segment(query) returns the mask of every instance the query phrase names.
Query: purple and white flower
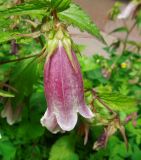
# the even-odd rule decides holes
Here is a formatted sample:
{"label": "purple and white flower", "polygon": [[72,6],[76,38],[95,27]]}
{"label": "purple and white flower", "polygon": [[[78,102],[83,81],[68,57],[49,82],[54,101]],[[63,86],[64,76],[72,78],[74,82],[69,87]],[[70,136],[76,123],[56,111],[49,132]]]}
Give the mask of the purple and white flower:
{"label": "purple and white flower", "polygon": [[[78,117],[78,113],[84,117],[89,119],[93,117],[94,116],[90,109],[86,106],[84,99],[84,95],[83,84],[82,76],[77,58],[74,52],[71,49],[69,57],[63,44],[63,40],[59,40],[57,48],[55,49],[53,54],[48,58],[44,66],[44,81],[45,95],[48,105],[47,110],[41,120],[41,124],[47,128],[47,129],[53,133],[68,131],[72,130],[75,126],[77,122]],[[72,64],[75,64],[75,69],[74,67]],[[71,61],[70,59],[71,56]]]}

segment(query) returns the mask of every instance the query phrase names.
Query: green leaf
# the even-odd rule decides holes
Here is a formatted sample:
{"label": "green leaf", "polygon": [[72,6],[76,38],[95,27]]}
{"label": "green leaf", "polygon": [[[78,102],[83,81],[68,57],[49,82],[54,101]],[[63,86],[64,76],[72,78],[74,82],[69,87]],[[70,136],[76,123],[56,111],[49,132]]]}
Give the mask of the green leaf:
{"label": "green leaf", "polygon": [[52,8],[58,11],[63,11],[67,9],[68,8],[69,8],[71,1],[72,0],[51,0],[51,4]]}
{"label": "green leaf", "polygon": [[18,91],[18,95],[16,96],[29,95],[31,93],[32,93],[33,86],[36,81],[37,83],[38,75],[38,69],[39,67],[37,59],[33,58],[32,59],[28,59],[24,61],[17,63],[16,64],[15,69],[14,67],[11,77],[10,81],[11,79],[12,86],[14,86]]}
{"label": "green leaf", "polygon": [[16,149],[10,141],[2,140],[0,140],[0,155],[4,156],[3,157],[3,160],[11,160],[15,158],[16,150]]}
{"label": "green leaf", "polygon": [[74,151],[74,147],[75,141],[74,137],[70,136],[65,136],[61,137],[59,140],[58,139],[52,147],[51,150],[49,160],[79,160],[78,156]]}
{"label": "green leaf", "polygon": [[32,14],[36,15],[35,14],[39,15],[37,14],[44,14],[49,6],[50,4],[48,0],[37,0],[39,1],[35,0],[35,1],[33,0],[32,1],[24,3],[21,4],[14,7],[3,10],[0,11],[0,16],[4,16],[19,15]]}
{"label": "green leaf", "polygon": [[128,40],[127,43],[128,44],[134,47],[141,48],[141,43],[133,40]]}
{"label": "green leaf", "polygon": [[0,89],[0,96],[5,97],[15,97],[14,94],[11,93]]}
{"label": "green leaf", "polygon": [[45,128],[44,128],[39,124],[41,123],[34,122],[24,121],[24,122],[20,124],[20,126],[17,130],[17,134],[18,138],[22,138],[26,141],[33,140],[31,139],[36,139],[42,136],[44,133]]}
{"label": "green leaf", "polygon": [[112,109],[116,111],[120,111],[123,112],[128,113],[128,114],[133,112],[136,111],[137,111],[137,107],[136,100],[133,98],[128,97],[123,95],[119,95],[118,93],[99,93],[99,97]]}
{"label": "green leaf", "polygon": [[72,4],[69,6],[71,7],[66,10],[62,12],[58,13],[58,15],[60,19],[68,24],[68,23],[74,26],[79,28],[82,31],[86,31],[92,35],[103,41],[104,41],[97,26],[91,21],[89,16],[78,6],[74,4]]}
{"label": "green leaf", "polygon": [[140,160],[141,154],[141,149],[135,145],[133,146],[134,148],[134,153],[133,151],[134,155],[133,153],[132,158],[134,160]]}
{"label": "green leaf", "polygon": [[10,27],[9,26],[11,22],[10,21],[10,19],[2,19],[1,17],[0,22],[0,28],[2,29],[6,27]]}
{"label": "green leaf", "polygon": [[136,22],[139,28],[141,28],[141,10],[139,10],[138,14],[137,12]]}
{"label": "green leaf", "polygon": [[114,6],[112,8],[109,12],[109,17],[111,20],[115,20],[120,12],[121,12],[120,8],[122,4],[121,2],[115,2]]}
{"label": "green leaf", "polygon": [[0,43],[4,43],[2,42],[8,41],[12,39],[14,39],[21,38],[16,35],[20,32],[16,32],[12,31],[14,32],[0,32]]}
{"label": "green leaf", "polygon": [[[46,102],[44,93],[44,89],[42,85],[42,91],[37,91],[36,89],[36,92],[33,92],[31,97],[30,100],[30,106],[35,106],[41,108],[43,108],[43,106],[46,106]],[[39,86],[38,87],[39,89]]]}
{"label": "green leaf", "polygon": [[126,27],[120,27],[115,29],[111,32],[110,33],[110,34],[118,32],[126,32],[127,33],[128,32],[128,28]]}

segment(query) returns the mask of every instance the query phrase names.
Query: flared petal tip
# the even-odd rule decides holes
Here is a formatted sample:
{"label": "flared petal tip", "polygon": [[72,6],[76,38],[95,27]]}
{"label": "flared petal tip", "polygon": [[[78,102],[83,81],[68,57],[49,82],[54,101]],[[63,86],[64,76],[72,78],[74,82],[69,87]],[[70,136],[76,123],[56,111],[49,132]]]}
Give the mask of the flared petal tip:
{"label": "flared petal tip", "polygon": [[79,111],[80,115],[84,116],[83,117],[87,119],[91,119],[95,117],[95,114],[91,111],[89,107],[85,105],[81,105],[79,108]]}
{"label": "flared petal tip", "polygon": [[58,124],[62,130],[66,131],[70,131],[74,129],[77,122],[78,117],[76,112],[68,115],[63,115],[59,116],[61,115],[56,116],[56,117]]}
{"label": "flared petal tip", "polygon": [[57,123],[56,119],[54,118],[56,117],[49,117],[48,118],[47,113],[46,111],[44,115],[40,120],[40,122],[42,126],[47,128],[51,133],[56,134],[59,132],[61,132],[61,130]]}

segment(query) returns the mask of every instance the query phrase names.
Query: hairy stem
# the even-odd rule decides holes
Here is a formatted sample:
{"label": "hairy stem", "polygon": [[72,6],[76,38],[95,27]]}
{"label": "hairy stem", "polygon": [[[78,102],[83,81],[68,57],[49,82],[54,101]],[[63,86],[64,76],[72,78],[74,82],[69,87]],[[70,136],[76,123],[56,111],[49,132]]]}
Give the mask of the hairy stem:
{"label": "hairy stem", "polygon": [[97,100],[111,113],[113,113],[115,116],[116,114],[103,100],[99,97],[94,89],[92,89],[92,93]]}
{"label": "hairy stem", "polygon": [[14,62],[20,61],[31,58],[36,57],[40,57],[45,51],[45,46],[39,54],[36,54],[25,57],[19,58],[17,59],[4,61],[0,62],[0,66],[1,65]]}
{"label": "hairy stem", "polygon": [[127,44],[128,39],[131,32],[132,32],[136,25],[136,22],[134,22],[134,23],[131,27],[127,33],[124,41],[124,45],[122,51],[122,53],[125,51]]}

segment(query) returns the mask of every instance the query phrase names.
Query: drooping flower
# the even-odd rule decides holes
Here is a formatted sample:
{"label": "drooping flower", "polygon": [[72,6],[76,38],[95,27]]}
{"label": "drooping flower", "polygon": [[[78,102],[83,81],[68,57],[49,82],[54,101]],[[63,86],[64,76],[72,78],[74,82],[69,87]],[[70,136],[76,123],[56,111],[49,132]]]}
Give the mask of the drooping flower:
{"label": "drooping flower", "polygon": [[12,125],[17,122],[21,120],[21,115],[23,107],[23,104],[21,103],[18,104],[14,110],[13,108],[10,100],[9,98],[5,105],[3,110],[1,112],[1,116],[2,118],[6,118],[7,119],[7,123],[10,125]]}
{"label": "drooping flower", "polygon": [[41,120],[41,124],[47,128],[47,129],[53,133],[56,133],[60,131],[65,132],[63,131],[68,131],[72,130],[75,126],[77,122],[78,117],[77,113],[79,113],[84,117],[89,119],[93,117],[93,113],[91,111],[86,105],[84,101],[84,97],[83,84],[82,77],[79,64],[75,54],[71,47],[71,40],[66,36],[64,34],[60,29],[55,35],[53,39],[51,39],[48,43],[48,54],[45,65],[44,66],[44,81],[45,95],[48,105],[47,111],[45,113]]}

